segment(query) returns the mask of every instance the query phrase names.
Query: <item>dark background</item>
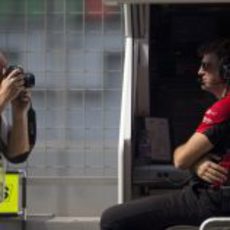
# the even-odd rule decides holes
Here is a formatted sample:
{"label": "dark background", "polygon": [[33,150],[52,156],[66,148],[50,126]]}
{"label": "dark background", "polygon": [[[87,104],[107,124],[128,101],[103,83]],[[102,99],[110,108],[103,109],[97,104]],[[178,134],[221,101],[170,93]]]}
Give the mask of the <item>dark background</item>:
{"label": "dark background", "polygon": [[173,148],[185,141],[192,134],[199,123],[206,108],[214,102],[215,98],[210,94],[201,90],[197,78],[197,73],[200,61],[197,54],[197,48],[204,42],[223,37],[230,37],[230,4],[211,5],[207,4],[191,5],[151,5],[150,42],[150,62],[149,66],[150,80],[150,90],[151,116],[156,117],[164,117],[169,119],[171,130],[171,139]]}

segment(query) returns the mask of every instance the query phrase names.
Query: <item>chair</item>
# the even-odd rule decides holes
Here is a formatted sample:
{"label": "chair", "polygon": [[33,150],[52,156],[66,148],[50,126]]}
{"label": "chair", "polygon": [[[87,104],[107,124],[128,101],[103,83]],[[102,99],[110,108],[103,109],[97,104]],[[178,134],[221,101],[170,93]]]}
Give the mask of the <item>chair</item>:
{"label": "chair", "polygon": [[207,219],[200,225],[199,230],[230,230],[230,217],[212,217]]}
{"label": "chair", "polygon": [[193,226],[181,225],[177,225],[179,226],[175,226],[167,228],[166,230],[199,230],[199,227]]}

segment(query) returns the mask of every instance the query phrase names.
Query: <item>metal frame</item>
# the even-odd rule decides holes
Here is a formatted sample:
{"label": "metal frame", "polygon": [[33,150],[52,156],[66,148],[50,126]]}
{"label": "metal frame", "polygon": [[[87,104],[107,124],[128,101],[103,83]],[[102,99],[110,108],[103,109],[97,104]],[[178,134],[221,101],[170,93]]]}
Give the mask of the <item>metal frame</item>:
{"label": "metal frame", "polygon": [[111,5],[124,4],[187,4],[204,3],[229,3],[230,1],[230,0],[104,0],[105,4]]}

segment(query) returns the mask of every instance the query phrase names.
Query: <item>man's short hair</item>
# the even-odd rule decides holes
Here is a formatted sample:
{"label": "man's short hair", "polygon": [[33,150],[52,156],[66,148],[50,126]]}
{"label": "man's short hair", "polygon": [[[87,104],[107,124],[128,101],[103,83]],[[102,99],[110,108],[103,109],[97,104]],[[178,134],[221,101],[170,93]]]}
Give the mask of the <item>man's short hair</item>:
{"label": "man's short hair", "polygon": [[198,50],[198,55],[201,57],[206,54],[210,54],[211,53],[215,54],[219,60],[226,58],[230,60],[230,39],[219,39],[214,41],[208,42],[201,46]]}

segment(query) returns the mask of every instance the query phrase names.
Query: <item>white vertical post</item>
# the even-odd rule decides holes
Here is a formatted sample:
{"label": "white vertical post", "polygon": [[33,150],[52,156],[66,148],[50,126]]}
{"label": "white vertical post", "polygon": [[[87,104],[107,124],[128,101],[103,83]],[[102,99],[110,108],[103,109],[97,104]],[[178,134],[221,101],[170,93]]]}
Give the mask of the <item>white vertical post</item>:
{"label": "white vertical post", "polygon": [[129,170],[129,163],[127,166],[126,158],[125,143],[131,143],[131,106],[132,84],[132,72],[133,64],[132,66],[133,58],[133,39],[129,36],[131,32],[130,21],[130,10],[128,6],[124,4],[125,27],[125,47],[124,68],[123,75],[122,98],[121,105],[120,128],[119,132],[118,155],[118,203],[124,202],[125,187],[126,179],[132,179],[126,177],[127,175],[126,170],[130,171]]}

